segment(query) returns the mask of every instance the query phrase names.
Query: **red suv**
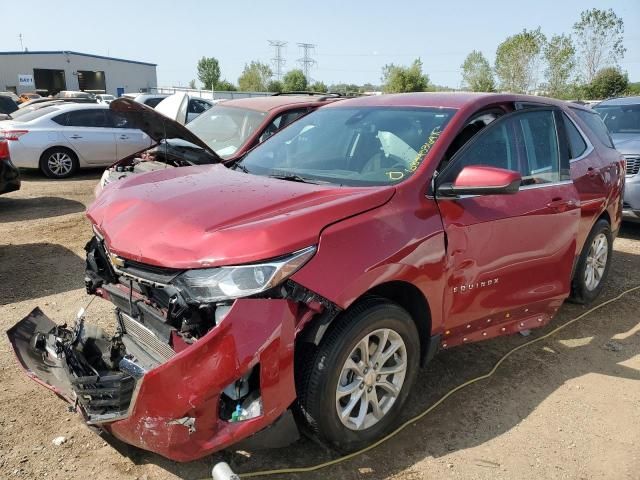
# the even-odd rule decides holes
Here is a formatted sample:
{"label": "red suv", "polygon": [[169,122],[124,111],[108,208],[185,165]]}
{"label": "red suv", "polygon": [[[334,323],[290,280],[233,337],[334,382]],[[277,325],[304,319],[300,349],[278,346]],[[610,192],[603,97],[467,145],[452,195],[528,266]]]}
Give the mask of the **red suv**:
{"label": "red suv", "polygon": [[87,212],[96,236],[87,244],[86,290],[115,304],[116,335],[109,335],[79,319],[73,328],[56,325],[37,309],[8,332],[19,359],[29,375],[77,406],[88,422],[126,442],[179,461],[192,460],[256,434],[254,438],[294,431],[296,423],[337,449],[348,452],[376,440],[394,427],[421,365],[442,349],[545,326],[568,297],[589,303],[601,292],[611,261],[612,243],[621,221],[624,164],[595,111],[544,98],[498,94],[421,93],[350,99],[329,104],[298,120],[257,147],[230,168],[218,164],[162,170],[125,179],[107,187]]}

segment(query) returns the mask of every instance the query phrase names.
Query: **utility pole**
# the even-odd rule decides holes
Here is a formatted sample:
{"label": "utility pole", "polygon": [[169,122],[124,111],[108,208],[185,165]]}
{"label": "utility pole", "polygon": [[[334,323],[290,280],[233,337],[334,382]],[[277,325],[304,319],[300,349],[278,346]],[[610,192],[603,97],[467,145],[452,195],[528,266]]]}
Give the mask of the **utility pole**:
{"label": "utility pole", "polygon": [[20,32],[18,36],[20,43],[20,51],[24,51],[23,42],[23,36]]}
{"label": "utility pole", "polygon": [[271,59],[273,64],[275,68],[275,75],[278,81],[281,80],[283,68],[286,62],[282,55],[282,49],[286,46],[288,42],[281,41],[277,40],[269,40],[269,45],[275,48],[275,56]]}
{"label": "utility pole", "polygon": [[309,75],[311,67],[317,63],[315,59],[311,58],[311,54],[315,48],[316,44],[302,43],[297,44],[303,51],[303,57],[297,60],[300,64],[308,83],[312,80]]}

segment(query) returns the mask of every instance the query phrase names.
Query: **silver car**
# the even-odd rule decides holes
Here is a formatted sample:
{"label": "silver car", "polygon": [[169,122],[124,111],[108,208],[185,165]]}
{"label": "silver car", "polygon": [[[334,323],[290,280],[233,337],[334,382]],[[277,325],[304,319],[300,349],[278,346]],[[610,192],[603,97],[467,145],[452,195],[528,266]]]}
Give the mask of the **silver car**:
{"label": "silver car", "polygon": [[46,176],[57,179],[71,177],[79,168],[107,166],[134,153],[150,147],[152,142],[148,135],[128,124],[127,120],[109,109],[107,104],[57,104],[44,107],[22,115],[15,119],[0,122],[0,138],[5,138],[8,142],[10,157],[16,166],[24,168],[39,168]]}
{"label": "silver car", "polygon": [[600,103],[594,108],[600,115],[609,130],[616,149],[626,158],[626,176],[623,213],[625,219],[640,221],[640,96],[609,99]]}

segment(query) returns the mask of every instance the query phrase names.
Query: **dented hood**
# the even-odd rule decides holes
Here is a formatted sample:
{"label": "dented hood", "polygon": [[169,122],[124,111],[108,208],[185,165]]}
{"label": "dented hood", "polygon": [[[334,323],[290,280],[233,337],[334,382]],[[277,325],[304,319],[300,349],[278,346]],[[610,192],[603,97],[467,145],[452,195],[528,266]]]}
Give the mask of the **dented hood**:
{"label": "dented hood", "polygon": [[113,101],[109,104],[109,108],[113,111],[125,117],[132,127],[141,130],[157,143],[164,139],[176,139],[183,140],[202,148],[211,154],[221,162],[223,160],[205,142],[177,121],[145,105],[125,97],[121,97]]}
{"label": "dented hood", "polygon": [[391,187],[348,188],[292,182],[247,174],[217,164],[163,170],[127,178],[108,186],[88,210],[87,215],[103,236],[111,253],[142,263],[179,269],[248,263],[276,257],[318,243],[321,230],[328,225],[382,205],[392,197],[395,189]]}

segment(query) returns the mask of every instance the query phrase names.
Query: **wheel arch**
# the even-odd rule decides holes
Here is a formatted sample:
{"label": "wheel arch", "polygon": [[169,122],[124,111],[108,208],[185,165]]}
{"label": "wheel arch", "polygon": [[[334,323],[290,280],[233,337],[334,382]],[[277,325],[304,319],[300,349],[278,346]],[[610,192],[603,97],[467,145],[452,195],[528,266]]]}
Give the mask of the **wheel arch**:
{"label": "wheel arch", "polygon": [[[426,365],[435,354],[440,342],[440,335],[432,335],[432,316],[430,304],[421,290],[411,283],[400,280],[393,280],[373,286],[353,301],[346,310],[348,310],[361,303],[363,299],[374,297],[380,298],[396,304],[405,309],[413,320],[418,331],[420,343],[420,356],[422,366]],[[338,314],[329,319],[328,323],[325,323],[327,319],[317,319],[304,328],[304,334],[299,338],[304,342],[310,342],[318,346],[335,321],[342,315]]]}
{"label": "wheel arch", "polygon": [[421,353],[421,364],[426,365],[436,352],[439,341],[439,336],[432,336],[432,319],[431,308],[428,300],[420,289],[411,283],[399,280],[395,280],[376,285],[362,296],[374,296],[383,298],[397,304],[406,310],[414,321],[419,334]]}

